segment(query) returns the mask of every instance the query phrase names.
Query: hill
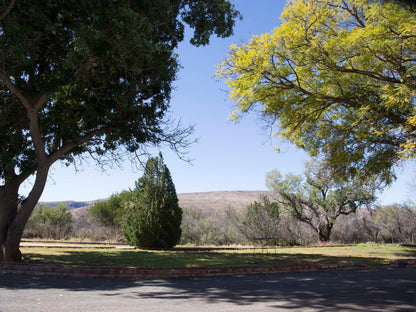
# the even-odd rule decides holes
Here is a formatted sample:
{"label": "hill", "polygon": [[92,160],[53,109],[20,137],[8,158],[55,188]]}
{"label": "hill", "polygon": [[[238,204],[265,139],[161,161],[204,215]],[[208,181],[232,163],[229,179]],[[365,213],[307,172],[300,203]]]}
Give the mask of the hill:
{"label": "hill", "polygon": [[216,219],[225,217],[227,207],[233,207],[235,210],[240,211],[244,209],[249,204],[259,199],[260,196],[270,194],[270,192],[264,191],[219,191],[215,192],[186,193],[178,194],[179,204],[182,209],[192,209],[199,210],[206,215]]}
{"label": "hill", "polygon": [[[225,217],[226,209],[231,206],[238,211],[242,210],[249,204],[257,200],[261,195],[269,195],[271,192],[263,191],[217,191],[215,192],[181,193],[178,197],[180,207],[184,209],[192,209],[201,211],[205,215],[217,219]],[[45,205],[55,206],[61,203],[66,204],[75,218],[78,218],[86,215],[90,207],[95,201],[82,202],[70,201],[64,201],[62,202],[44,202]]]}
{"label": "hill", "polygon": [[59,204],[63,204],[67,206],[68,210],[71,210],[83,207],[92,205],[95,201],[73,201],[69,200],[67,201],[63,201],[45,202],[41,202],[38,204],[44,204],[50,207],[54,207],[53,208],[59,205]]}

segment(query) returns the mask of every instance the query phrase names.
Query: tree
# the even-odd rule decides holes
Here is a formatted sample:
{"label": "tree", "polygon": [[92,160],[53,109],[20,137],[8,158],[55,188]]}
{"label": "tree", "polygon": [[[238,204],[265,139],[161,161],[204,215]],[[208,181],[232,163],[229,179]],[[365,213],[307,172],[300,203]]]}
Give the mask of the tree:
{"label": "tree", "polygon": [[[180,244],[205,245],[211,245],[221,246],[234,244],[240,244],[244,242],[244,237],[239,233],[230,217],[219,218],[199,209],[191,208],[183,209],[183,216],[181,224],[181,237]],[[227,210],[231,209],[229,206]]]}
{"label": "tree", "polygon": [[[239,14],[227,0],[155,0],[147,1],[137,0],[69,1],[24,0],[8,2],[0,23],[0,208],[0,261],[19,261],[21,257],[19,245],[24,228],[43,191],[51,165],[59,160],[69,164],[89,156],[103,166],[118,160],[127,153],[133,156],[139,155],[146,144],[159,145],[165,142],[176,151],[187,146],[191,129],[176,127],[166,116],[173,82],[179,67],[174,50],[184,38],[185,23],[195,32],[191,42],[196,46],[208,44],[210,35],[215,34],[221,37],[229,36],[232,32],[235,19]],[[26,199],[19,201],[18,186],[34,175],[33,187]]]}
{"label": "tree", "polygon": [[413,209],[407,205],[402,205],[395,204],[379,207],[372,213],[374,223],[379,227],[381,239],[385,242],[392,243],[413,243],[416,235],[416,216]]}
{"label": "tree", "polygon": [[66,237],[71,234],[72,230],[72,214],[67,210],[67,206],[63,204],[60,204],[56,207],[50,207],[44,204],[40,204],[35,208],[33,213],[29,219],[25,235],[42,238],[62,239]]}
{"label": "tree", "polygon": [[122,223],[123,207],[123,201],[127,200],[129,193],[127,190],[119,194],[113,194],[109,199],[97,202],[91,207],[89,211],[89,215],[97,222],[101,225],[110,227],[121,228]]}
{"label": "tree", "polygon": [[416,120],[415,116],[416,86],[416,10],[414,6],[388,1],[348,0],[294,0],[289,2],[281,16],[282,24],[272,32],[253,37],[247,44],[231,46],[228,58],[220,65],[218,75],[225,78],[230,88],[230,97],[237,105],[232,117],[236,120],[260,105],[264,119],[284,138],[304,149],[311,155],[325,157],[326,161],[343,178],[377,174],[383,182],[391,183],[394,178],[394,168],[399,161],[414,158],[416,146]]}
{"label": "tree", "polygon": [[235,218],[237,228],[238,228],[247,239],[253,242],[260,241],[261,243],[265,243],[262,239],[266,240],[266,243],[271,243],[277,245],[279,242],[279,224],[281,212],[281,208],[278,202],[271,201],[267,196],[261,196],[258,201],[255,201],[247,206],[244,212],[243,220],[240,222]]}
{"label": "tree", "polygon": [[333,176],[331,171],[324,162],[308,162],[306,166],[305,178],[292,174],[288,174],[283,177],[281,173],[277,171],[273,171],[268,174],[266,178],[266,184],[273,191],[277,193],[276,200],[288,210],[294,218],[310,226],[315,232],[321,242],[325,242],[329,241],[332,229],[338,217],[342,215],[347,215],[355,212],[359,207],[368,206],[375,200],[375,192],[377,188],[375,180],[360,181],[356,180],[350,181],[339,181]]}
{"label": "tree", "polygon": [[143,176],[136,182],[136,188],[127,202],[125,206],[125,212],[123,215],[123,230],[126,240],[130,245],[147,248],[171,248],[179,242],[181,235],[181,230],[182,210],[179,206],[175,188],[169,170],[166,165],[165,166],[161,153],[158,157],[150,158],[147,162]]}
{"label": "tree", "polygon": [[121,232],[123,211],[124,213],[123,205],[130,195],[130,191],[124,191],[118,194],[113,194],[109,199],[96,202],[89,210],[88,213],[89,217],[91,218],[93,223],[96,223],[101,226],[101,229],[107,238],[108,241],[112,240],[117,242],[124,237]]}

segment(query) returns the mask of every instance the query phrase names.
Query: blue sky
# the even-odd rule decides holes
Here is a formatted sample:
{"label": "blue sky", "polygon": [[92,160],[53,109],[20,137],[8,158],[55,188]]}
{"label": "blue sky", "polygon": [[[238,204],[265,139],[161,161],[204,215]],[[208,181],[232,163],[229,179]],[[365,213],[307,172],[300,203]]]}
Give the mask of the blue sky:
{"label": "blue sky", "polygon": [[[182,161],[173,153],[166,148],[162,149],[166,163],[170,170],[178,193],[236,190],[265,190],[265,174],[275,168],[283,173],[291,172],[302,175],[304,169],[304,163],[307,159],[305,153],[288,144],[281,144],[278,139],[270,140],[268,131],[262,130],[262,122],[254,115],[247,115],[237,125],[228,120],[229,115],[233,109],[233,103],[228,100],[225,84],[215,78],[216,67],[227,55],[229,46],[233,43],[241,44],[248,41],[252,35],[268,32],[280,24],[279,17],[285,4],[284,0],[259,0],[255,1],[235,0],[236,7],[243,14],[243,20],[237,22],[234,36],[226,39],[214,38],[209,46],[196,48],[186,42],[182,43],[178,51],[180,62],[183,67],[176,81],[170,108],[173,118],[180,120],[185,125],[195,124],[195,136],[200,140],[189,149],[189,157],[193,159],[192,165]],[[94,200],[108,197],[114,193],[134,187],[134,183],[142,173],[127,161],[122,164],[122,168],[116,168],[102,172],[93,163],[87,164],[77,173],[73,167],[66,167],[58,163],[53,166],[41,201],[76,200]],[[399,171],[399,180],[379,197],[381,203],[401,202],[407,200],[409,193],[409,185],[415,172],[414,164],[408,164]],[[31,184],[26,183],[21,191],[27,192]],[[278,153],[274,148],[278,143],[282,150]]]}

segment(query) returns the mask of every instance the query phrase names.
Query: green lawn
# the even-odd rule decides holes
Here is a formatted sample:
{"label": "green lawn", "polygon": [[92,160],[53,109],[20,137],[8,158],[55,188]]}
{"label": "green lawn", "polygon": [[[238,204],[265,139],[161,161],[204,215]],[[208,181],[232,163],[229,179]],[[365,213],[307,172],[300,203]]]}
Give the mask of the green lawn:
{"label": "green lawn", "polygon": [[26,262],[78,265],[138,267],[151,268],[167,268],[215,266],[237,266],[271,264],[281,264],[311,262],[350,261],[363,261],[370,265],[387,265],[390,259],[407,258],[416,258],[416,247],[404,247],[396,245],[368,245],[360,244],[355,246],[335,247],[316,247],[261,249],[243,249],[235,250],[219,249],[207,251],[185,251],[181,250],[163,251],[132,249],[123,250],[116,249],[80,248],[70,248],[20,247]]}

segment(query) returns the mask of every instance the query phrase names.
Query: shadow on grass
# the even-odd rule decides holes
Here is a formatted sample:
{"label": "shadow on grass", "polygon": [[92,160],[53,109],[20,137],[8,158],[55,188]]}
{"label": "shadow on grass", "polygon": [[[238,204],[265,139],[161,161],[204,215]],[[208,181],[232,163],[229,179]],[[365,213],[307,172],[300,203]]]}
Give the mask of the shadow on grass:
{"label": "shadow on grass", "polygon": [[61,249],[43,249],[27,248],[22,250],[24,255],[24,261],[34,263],[62,264],[75,265],[104,266],[138,267],[149,268],[164,268],[199,267],[214,266],[219,267],[224,266],[228,267],[233,266],[290,264],[298,263],[313,262],[356,261],[364,262],[368,265],[383,265],[388,264],[389,258],[407,258],[416,257],[416,248],[412,247],[402,247],[396,251],[392,251],[387,255],[383,256],[381,251],[363,255],[352,252],[351,255],[331,255],[319,253],[319,249],[314,253],[303,252],[299,253],[279,252],[278,249],[260,250],[252,252],[238,252],[232,251],[210,252],[163,251],[125,250]]}

